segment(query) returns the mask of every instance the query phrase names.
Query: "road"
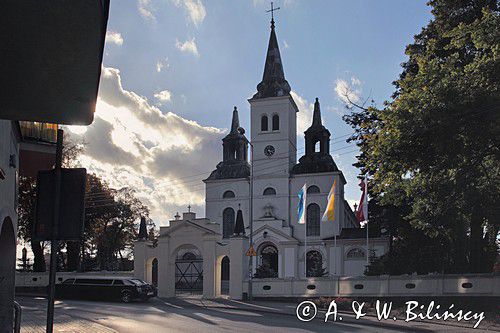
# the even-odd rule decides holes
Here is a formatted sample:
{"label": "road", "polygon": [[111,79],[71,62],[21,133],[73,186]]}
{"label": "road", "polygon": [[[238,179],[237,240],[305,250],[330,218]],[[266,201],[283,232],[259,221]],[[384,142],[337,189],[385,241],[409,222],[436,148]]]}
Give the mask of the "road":
{"label": "road", "polygon": [[[288,314],[281,314],[225,308],[205,308],[193,305],[180,299],[170,300],[164,300],[155,298],[145,303],[138,302],[127,304],[119,303],[76,300],[56,301],[56,315],[72,318],[76,321],[87,320],[115,330],[120,333],[161,332],[247,332],[251,333],[266,332],[467,332],[471,330],[439,325],[433,325],[425,323],[415,323],[404,327],[381,327],[377,321],[363,320],[357,321],[349,317],[340,322],[324,322],[319,317],[310,322],[302,322]],[[46,306],[46,299],[37,297],[17,297],[24,309],[24,316],[28,316],[33,309],[44,310]]]}

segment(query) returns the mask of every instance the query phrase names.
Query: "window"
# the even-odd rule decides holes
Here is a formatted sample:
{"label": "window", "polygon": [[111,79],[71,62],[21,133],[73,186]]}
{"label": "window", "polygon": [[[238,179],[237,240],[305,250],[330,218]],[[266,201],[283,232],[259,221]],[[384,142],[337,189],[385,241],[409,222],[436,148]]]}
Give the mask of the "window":
{"label": "window", "polygon": [[265,244],[267,245],[262,246],[259,253],[260,266],[256,270],[255,277],[260,278],[273,278],[278,277],[278,250],[274,245],[270,244]]}
{"label": "window", "polygon": [[261,131],[268,131],[268,117],[265,115],[263,115],[261,119]]}
{"label": "window", "polygon": [[183,260],[196,260],[197,258],[195,254],[191,252],[187,252],[183,254],[182,259]]}
{"label": "window", "polygon": [[223,212],[223,238],[228,238],[232,235],[234,231],[235,219],[235,211],[231,208],[225,208]]}
{"label": "window", "polygon": [[223,194],[223,198],[235,198],[235,193],[233,191],[229,190],[225,191]]}
{"label": "window", "polygon": [[272,120],[272,130],[274,131],[279,130],[279,116],[277,115],[273,115]]}
{"label": "window", "polygon": [[307,252],[306,261],[306,267],[307,277],[320,277],[325,275],[326,273],[324,268],[323,270],[323,263],[322,256],[320,252],[316,250],[312,250],[312,251]]}
{"label": "window", "polygon": [[364,259],[365,257],[365,252],[363,249],[359,248],[353,248],[348,251],[346,255],[347,259]]}
{"label": "window", "polygon": [[309,186],[307,190],[307,194],[315,194],[320,193],[320,190],[318,186],[314,185],[310,186]]}
{"label": "window", "polygon": [[124,284],[123,280],[114,280],[113,285],[124,285]]}
{"label": "window", "polygon": [[67,279],[62,283],[65,284],[73,284],[75,281],[75,279]]}
{"label": "window", "polygon": [[317,204],[313,203],[307,206],[307,214],[306,235],[309,236],[320,236],[320,208]]}
{"label": "window", "polygon": [[276,190],[273,188],[269,187],[265,189],[263,193],[264,196],[276,195]]}

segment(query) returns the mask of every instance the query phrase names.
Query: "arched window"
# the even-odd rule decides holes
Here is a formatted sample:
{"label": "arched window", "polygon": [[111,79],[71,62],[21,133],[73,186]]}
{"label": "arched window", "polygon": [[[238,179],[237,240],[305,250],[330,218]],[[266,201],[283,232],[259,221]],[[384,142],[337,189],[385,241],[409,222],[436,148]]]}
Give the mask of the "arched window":
{"label": "arched window", "polygon": [[278,277],[278,250],[274,245],[270,244],[266,244],[260,249],[259,254],[260,265],[256,269],[255,277],[260,278],[271,278]]}
{"label": "arched window", "polygon": [[352,248],[347,252],[346,257],[348,259],[364,259],[365,257],[365,252],[363,249],[359,248]]}
{"label": "arched window", "polygon": [[263,193],[264,196],[276,195],[276,190],[274,188],[270,187],[269,187],[265,189]]}
{"label": "arched window", "polygon": [[310,186],[309,186],[307,190],[307,194],[315,194],[320,193],[320,190],[318,186],[314,185]]}
{"label": "arched window", "polygon": [[267,115],[263,115],[261,118],[261,131],[268,131],[268,119]]}
{"label": "arched window", "polygon": [[306,217],[307,219],[307,226],[306,235],[309,236],[320,236],[320,208],[318,204],[312,203],[307,206],[307,213]]}
{"label": "arched window", "polygon": [[183,254],[182,259],[183,260],[196,260],[197,258],[197,257],[194,253],[190,252],[187,252]]}
{"label": "arched window", "polygon": [[233,191],[229,190],[225,191],[223,194],[223,198],[235,198],[235,193]]}
{"label": "arched window", "polygon": [[324,268],[323,267],[323,260],[322,256],[320,252],[316,250],[312,250],[312,251],[307,252],[306,261],[306,267],[307,277],[320,277],[325,275],[326,273]]}
{"label": "arched window", "polygon": [[314,151],[316,152],[320,152],[321,150],[320,142],[319,141],[315,143],[315,147]]}
{"label": "arched window", "polygon": [[235,219],[235,212],[231,207],[224,209],[223,214],[223,238],[228,238],[232,235],[234,231]]}
{"label": "arched window", "polygon": [[274,116],[273,114],[272,121],[272,129],[273,131],[278,130],[279,130],[279,115],[275,114]]}

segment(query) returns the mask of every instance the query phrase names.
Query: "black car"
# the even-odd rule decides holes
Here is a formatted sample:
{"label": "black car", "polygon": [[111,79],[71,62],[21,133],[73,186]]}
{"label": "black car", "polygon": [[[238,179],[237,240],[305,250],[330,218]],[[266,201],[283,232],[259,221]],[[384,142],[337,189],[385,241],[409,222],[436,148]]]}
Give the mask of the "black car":
{"label": "black car", "polygon": [[56,285],[56,296],[60,298],[87,298],[111,300],[120,300],[127,303],[137,299],[146,300],[157,295],[157,291],[155,287],[139,279],[133,278],[118,278],[86,277],[84,278],[71,278],[67,279],[61,283]]}

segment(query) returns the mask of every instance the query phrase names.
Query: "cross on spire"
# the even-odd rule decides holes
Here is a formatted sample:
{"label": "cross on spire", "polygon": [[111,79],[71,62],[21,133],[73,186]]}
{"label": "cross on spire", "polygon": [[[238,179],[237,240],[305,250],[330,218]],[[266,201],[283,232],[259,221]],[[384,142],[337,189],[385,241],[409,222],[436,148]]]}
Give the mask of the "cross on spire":
{"label": "cross on spire", "polygon": [[190,204],[187,206],[188,209],[189,214],[191,212],[191,208],[192,208]]}
{"label": "cross on spire", "polygon": [[271,2],[271,9],[266,11],[267,13],[271,12],[271,28],[274,28],[274,11],[276,11],[280,9],[280,7],[274,8],[273,2]]}

